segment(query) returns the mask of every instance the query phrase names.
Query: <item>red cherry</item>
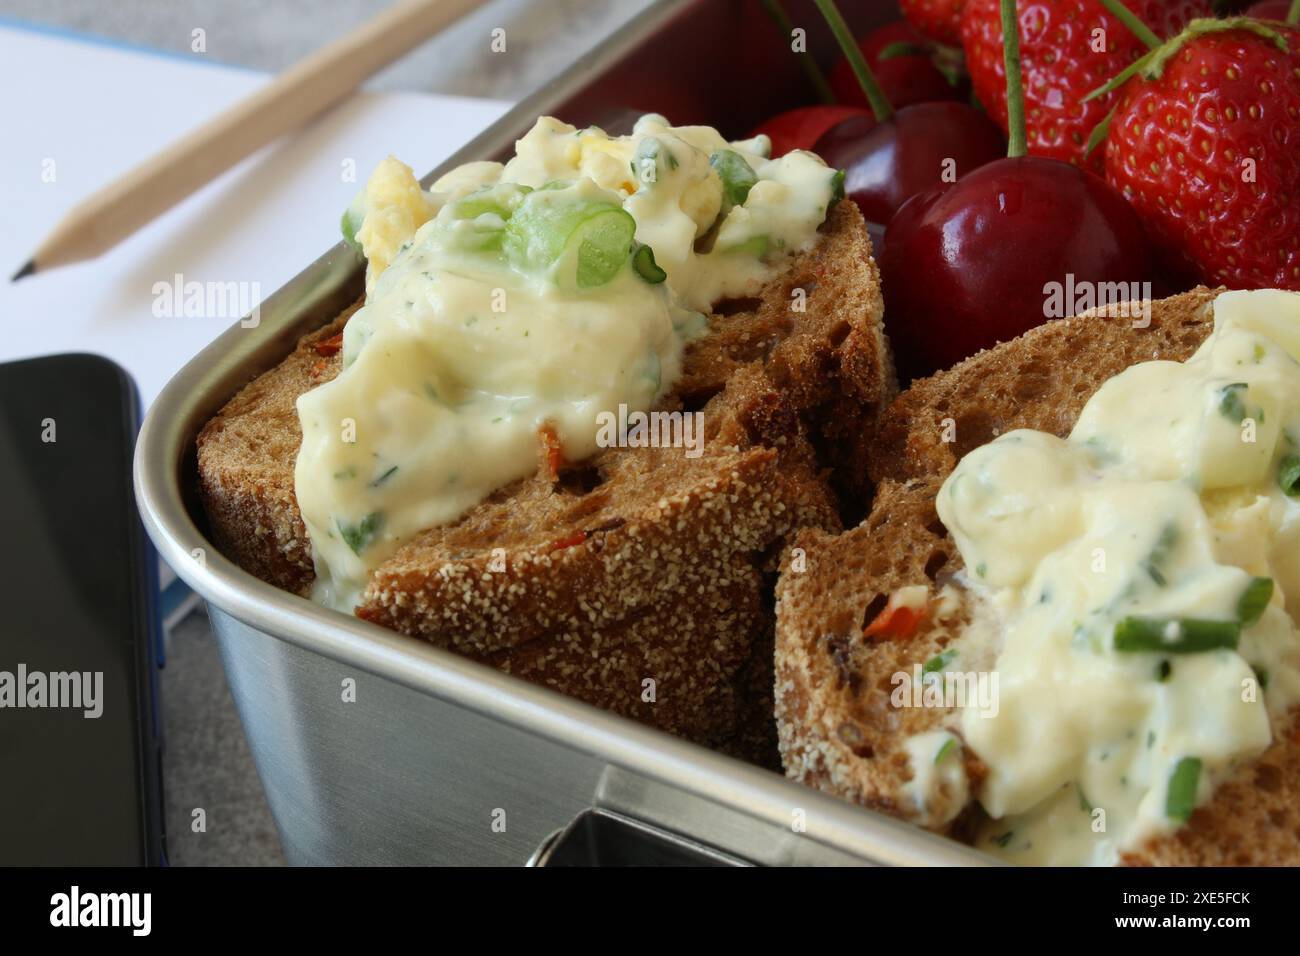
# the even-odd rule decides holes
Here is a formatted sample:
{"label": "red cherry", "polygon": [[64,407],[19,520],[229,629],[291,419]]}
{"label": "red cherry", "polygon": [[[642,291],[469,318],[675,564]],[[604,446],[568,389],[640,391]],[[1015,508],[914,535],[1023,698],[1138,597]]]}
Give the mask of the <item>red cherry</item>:
{"label": "red cherry", "polygon": [[1290,0],[1260,0],[1253,4],[1245,11],[1245,15],[1257,19],[1285,22],[1290,8]]}
{"label": "red cherry", "polygon": [[771,157],[776,158],[794,149],[812,150],[814,145],[825,132],[836,124],[853,117],[866,117],[875,122],[868,109],[852,106],[821,105],[796,108],[776,115],[763,122],[751,132],[750,137],[765,133],[772,141]]}
{"label": "red cherry", "polygon": [[[831,128],[813,148],[829,165],[846,170],[845,193],[855,201],[866,220],[887,224],[899,207],[914,195],[935,188],[946,188],[954,179],[1005,155],[1005,142],[1001,131],[987,115],[965,104],[952,102],[921,103],[899,110],[890,120],[878,125],[872,117],[848,119]],[[954,174],[945,181],[945,171]]]}
{"label": "red cherry", "polygon": [[886,300],[886,326],[902,378],[926,375],[1042,323],[1049,317],[1047,283],[1086,283],[1151,281],[1151,254],[1140,220],[1121,195],[1096,176],[1068,163],[1039,157],[1022,157],[992,162],[962,177],[955,185],[916,196],[901,208],[887,228],[881,262]]}
{"label": "red cherry", "polygon": [[[929,42],[907,22],[900,20],[872,31],[858,40],[859,48],[889,101],[896,109],[922,102],[960,99],[962,95],[936,67],[928,52]],[[829,75],[829,83],[839,103],[867,107],[867,101],[847,59],[841,56]],[[894,44],[904,44],[923,49],[917,52],[881,58],[886,49]]]}

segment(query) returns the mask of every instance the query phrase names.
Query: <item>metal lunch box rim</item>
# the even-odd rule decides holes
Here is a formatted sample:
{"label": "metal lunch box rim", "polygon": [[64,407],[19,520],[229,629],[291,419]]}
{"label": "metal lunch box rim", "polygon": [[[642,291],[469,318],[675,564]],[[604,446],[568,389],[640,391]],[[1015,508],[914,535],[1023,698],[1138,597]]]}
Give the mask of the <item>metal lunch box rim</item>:
{"label": "metal lunch box rim", "polygon": [[[295,310],[317,294],[337,291],[360,267],[342,242],[308,266],[261,305],[262,319],[253,335],[236,323],[193,358],[168,382],[149,411],[139,433],[134,460],[135,490],[141,517],[161,556],[204,600],[267,635],[593,755],[606,762],[786,828],[794,806],[807,809],[807,839],[885,863],[969,865],[995,862],[973,849],[710,750],[371,623],[337,613],[257,579],[220,554],[193,521],[182,494],[181,471],[196,430],[201,398],[270,347],[269,333],[285,331],[301,320]],[[596,49],[505,114],[423,179],[426,184],[457,164],[499,153],[533,120],[626,53],[636,42],[698,0],[670,0],[633,18]],[[202,561],[192,554],[202,548]]]}

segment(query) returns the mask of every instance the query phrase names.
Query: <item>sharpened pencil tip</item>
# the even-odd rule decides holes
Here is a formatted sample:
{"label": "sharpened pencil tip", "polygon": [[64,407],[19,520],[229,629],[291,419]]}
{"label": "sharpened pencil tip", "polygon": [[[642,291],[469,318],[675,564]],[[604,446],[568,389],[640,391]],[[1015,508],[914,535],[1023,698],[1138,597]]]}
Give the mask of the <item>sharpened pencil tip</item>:
{"label": "sharpened pencil tip", "polygon": [[36,266],[34,260],[28,262],[13,275],[10,282],[16,282],[36,272]]}

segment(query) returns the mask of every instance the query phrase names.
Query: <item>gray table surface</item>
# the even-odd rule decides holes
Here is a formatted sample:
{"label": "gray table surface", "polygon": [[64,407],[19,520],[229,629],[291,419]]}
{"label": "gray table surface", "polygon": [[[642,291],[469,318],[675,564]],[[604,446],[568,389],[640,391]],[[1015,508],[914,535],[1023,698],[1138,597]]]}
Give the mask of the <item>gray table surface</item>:
{"label": "gray table surface", "polygon": [[[175,628],[168,638],[168,655],[161,686],[165,740],[164,777],[169,854],[172,865],[276,865],[284,862],[278,839],[222,669],[205,614],[200,609]],[[191,32],[200,27],[206,34],[207,57],[223,62],[277,72],[382,9],[387,0],[0,0],[0,15],[191,55]],[[652,1],[648,0],[494,0],[378,75],[370,85],[378,89],[427,91],[514,100],[521,99]],[[490,56],[487,48],[493,28],[506,29],[507,54]],[[204,810],[206,829],[196,833],[192,825],[196,808]]]}

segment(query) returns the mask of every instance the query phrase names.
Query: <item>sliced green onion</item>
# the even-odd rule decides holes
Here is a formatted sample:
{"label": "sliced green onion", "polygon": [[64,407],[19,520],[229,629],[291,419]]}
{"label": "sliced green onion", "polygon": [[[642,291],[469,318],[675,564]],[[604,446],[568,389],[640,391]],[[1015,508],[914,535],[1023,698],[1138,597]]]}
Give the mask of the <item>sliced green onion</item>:
{"label": "sliced green onion", "polygon": [[636,226],[632,216],[620,208],[596,216],[582,223],[575,232],[570,244],[577,242],[576,280],[579,288],[594,288],[610,282],[627,261]]}
{"label": "sliced green onion", "polygon": [[1184,757],[1179,761],[1171,775],[1167,789],[1166,804],[1166,814],[1169,818],[1185,823],[1190,817],[1195,807],[1196,798],[1203,761],[1194,757]]}
{"label": "sliced green onion", "polygon": [[352,525],[345,524],[336,520],[336,525],[344,541],[353,552],[359,556],[373,541],[383,524],[383,515],[379,512],[372,512],[364,517],[360,522]]}
{"label": "sliced green onion", "polygon": [[601,286],[612,280],[627,261],[631,251],[636,224],[632,216],[615,203],[589,200],[566,200],[536,190],[526,198],[506,224],[502,248],[516,267],[553,272],[558,283],[583,289]]}
{"label": "sliced green onion", "polygon": [[842,169],[835,169],[832,175],[831,182],[831,202],[832,204],[845,198],[845,184],[846,170]]}
{"label": "sliced green onion", "polygon": [[1293,497],[1300,496],[1300,456],[1292,454],[1284,455],[1279,464],[1278,481],[1280,486],[1286,495]]}
{"label": "sliced green onion", "polygon": [[727,253],[747,253],[761,259],[766,255],[771,244],[768,235],[757,235],[737,244],[718,250]]}
{"label": "sliced green onion", "polygon": [[949,648],[929,660],[923,665],[922,672],[924,674],[943,670],[957,655],[956,649]]}
{"label": "sliced green onion", "polygon": [[710,157],[710,164],[718,173],[723,183],[724,197],[728,206],[738,206],[744,204],[752,187],[757,183],[758,179],[752,168],[743,156],[733,150],[721,149],[713,152]]}
{"label": "sliced green onion", "polygon": [[1125,652],[1194,653],[1223,648],[1236,649],[1240,638],[1241,624],[1235,621],[1192,619],[1151,618],[1131,616],[1119,620],[1114,633],[1114,650]]}
{"label": "sliced green onion", "polygon": [[1243,628],[1250,627],[1260,619],[1270,602],[1274,588],[1274,581],[1270,578],[1254,576],[1238,601],[1237,614]]}
{"label": "sliced green onion", "polygon": [[956,747],[957,743],[956,738],[950,736],[939,749],[933,761],[934,765],[938,765]]}
{"label": "sliced green onion", "polygon": [[633,268],[640,277],[649,283],[656,284],[663,282],[667,277],[667,272],[657,265],[652,248],[648,245],[639,245],[633,254],[632,261]]}
{"label": "sliced green onion", "polygon": [[451,212],[455,219],[474,219],[486,214],[496,215],[504,221],[509,220],[526,195],[532,191],[529,186],[509,184],[505,186],[489,187],[471,194],[454,203]]}
{"label": "sliced green onion", "polygon": [[355,236],[364,221],[364,214],[360,214],[352,206],[342,213],[340,224],[342,235],[347,245],[359,254],[363,254],[362,246]]}

